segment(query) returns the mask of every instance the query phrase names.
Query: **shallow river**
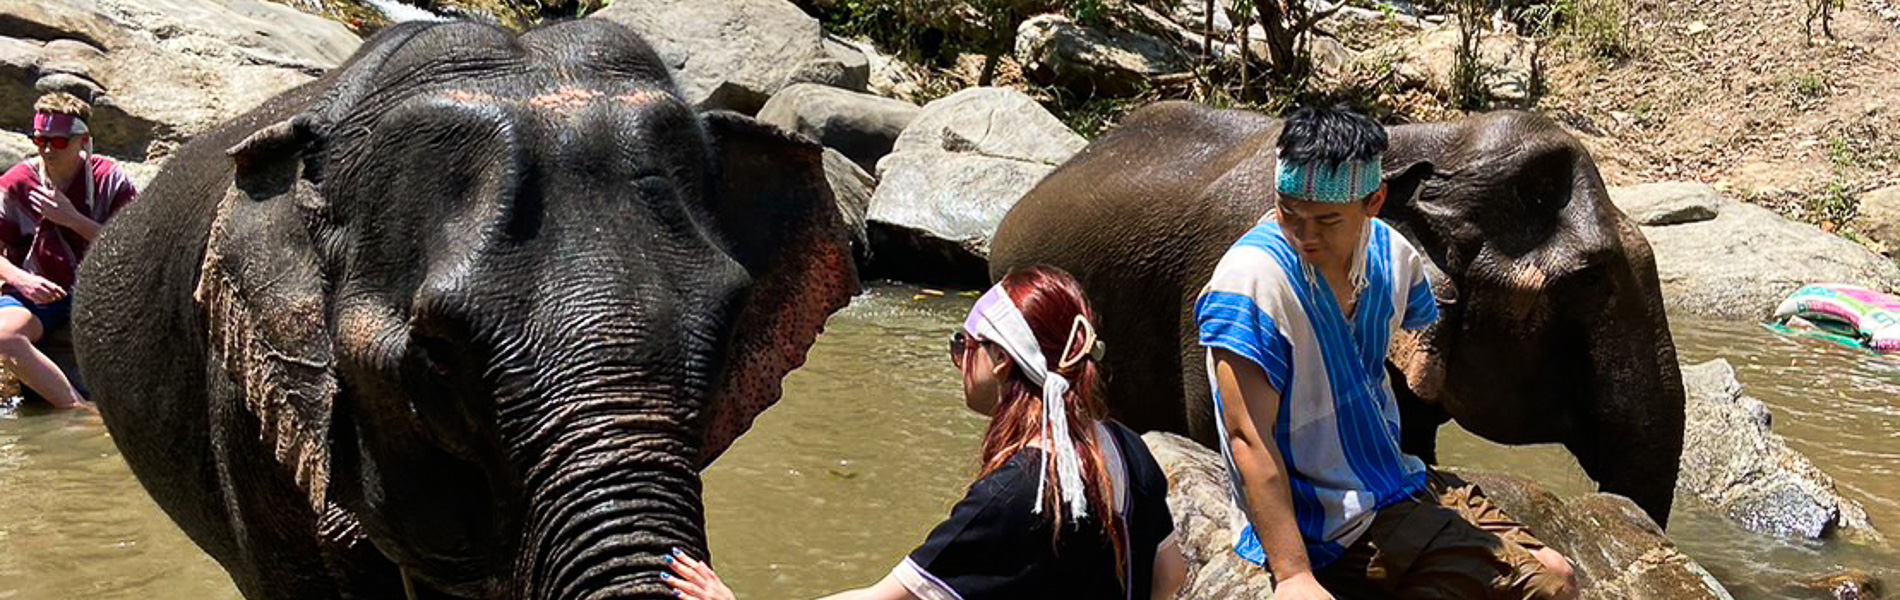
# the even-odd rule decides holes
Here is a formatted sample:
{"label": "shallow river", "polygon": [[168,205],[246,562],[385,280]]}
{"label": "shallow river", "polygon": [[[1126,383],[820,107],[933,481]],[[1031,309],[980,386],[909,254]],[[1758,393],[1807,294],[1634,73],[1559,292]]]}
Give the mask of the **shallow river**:
{"label": "shallow river", "polygon": [[[785,397],[705,475],[711,546],[721,572],[743,598],[809,597],[875,581],[914,546],[959,496],[971,473],[983,420],[963,409],[957,379],[945,355],[945,339],[972,301],[954,296],[913,298],[914,288],[882,286],[861,297],[832,320],[806,366],[788,378]],[[216,599],[237,597],[221,570],[185,538],[141,491],[95,419],[67,414],[26,413],[0,408],[0,599]],[[1751,324],[1679,320],[1674,324],[1679,353],[1688,362],[1727,358],[1750,393],[1773,408],[1776,428],[1866,507],[1871,519],[1888,537],[1900,539],[1900,362],[1813,340],[1786,338]],[[1747,534],[1691,498],[1678,498],[1670,534],[1742,600],[1791,597],[1785,581],[1844,566],[1884,573],[1890,585],[1900,584],[1900,554],[1839,544],[1803,544]],[[1446,463],[1525,474],[1566,495],[1591,488],[1572,459],[1558,447],[1499,447],[1448,426],[1440,450]]]}

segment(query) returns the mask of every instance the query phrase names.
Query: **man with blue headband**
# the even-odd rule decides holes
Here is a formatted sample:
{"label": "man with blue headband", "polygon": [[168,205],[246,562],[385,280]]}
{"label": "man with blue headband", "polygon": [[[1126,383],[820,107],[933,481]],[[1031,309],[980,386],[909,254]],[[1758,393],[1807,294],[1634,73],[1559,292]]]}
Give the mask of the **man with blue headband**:
{"label": "man with blue headband", "polygon": [[1366,116],[1342,108],[1300,108],[1287,118],[1279,135],[1274,208],[1224,255],[1197,303],[1196,319],[1215,397],[1216,419],[1237,502],[1250,523],[1235,545],[1238,555],[1269,568],[1276,580],[1275,600],[1331,598],[1334,591],[1351,598],[1454,599],[1575,598],[1569,563],[1504,514],[1469,483],[1431,469],[1399,448],[1400,414],[1384,368],[1394,329],[1420,329],[1435,321],[1439,312],[1427,281],[1425,259],[1396,230],[1375,218],[1386,199],[1380,159],[1388,144],[1385,130]]}

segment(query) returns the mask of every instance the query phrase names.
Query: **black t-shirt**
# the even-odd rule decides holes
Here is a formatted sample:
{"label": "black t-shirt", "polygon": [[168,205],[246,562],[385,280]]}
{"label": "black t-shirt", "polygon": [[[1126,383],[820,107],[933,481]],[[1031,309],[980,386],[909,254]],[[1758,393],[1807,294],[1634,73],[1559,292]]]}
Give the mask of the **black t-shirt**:
{"label": "black t-shirt", "polygon": [[[1029,447],[1011,457],[1006,464],[975,483],[950,514],[908,558],[908,564],[923,572],[925,578],[951,589],[964,600],[990,598],[1127,598],[1115,572],[1115,552],[1096,515],[1066,522],[1058,542],[1052,535],[1053,523],[1048,514],[1034,512],[1042,452]],[[1157,547],[1174,531],[1166,501],[1167,481],[1156,461],[1136,434],[1118,423],[1106,422],[1106,427],[1123,461],[1128,495],[1122,513],[1130,549],[1129,589],[1135,590],[1134,597],[1148,597]]]}

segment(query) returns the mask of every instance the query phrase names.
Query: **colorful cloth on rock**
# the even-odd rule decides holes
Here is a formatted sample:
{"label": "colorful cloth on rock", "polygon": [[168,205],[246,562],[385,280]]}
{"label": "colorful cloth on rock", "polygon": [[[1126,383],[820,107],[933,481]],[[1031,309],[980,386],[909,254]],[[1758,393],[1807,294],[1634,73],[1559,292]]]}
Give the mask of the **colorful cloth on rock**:
{"label": "colorful cloth on rock", "polygon": [[1799,317],[1831,333],[1852,339],[1861,345],[1880,353],[1900,353],[1900,297],[1857,286],[1845,284],[1810,284],[1798,290],[1780,304],[1775,312],[1775,319],[1783,324],[1792,317]]}
{"label": "colorful cloth on rock", "polygon": [[[29,195],[30,191],[44,186],[35,158],[17,165],[0,176],[0,243],[4,243],[7,258],[27,271],[38,275],[70,291],[75,280],[76,270],[91,243],[72,230],[41,219],[40,212],[33,208]],[[64,192],[78,211],[101,224],[138,197],[133,183],[114,160],[97,155],[87,155],[89,176],[75,176]],[[90,192],[85,188],[89,179],[92,186]]]}
{"label": "colorful cloth on rock", "polygon": [[[1208,349],[1209,380],[1213,378],[1213,349],[1225,350],[1259,367],[1282,398],[1275,423],[1255,423],[1263,433],[1270,430],[1288,470],[1296,521],[1315,570],[1335,560],[1368,526],[1377,510],[1422,493],[1426,486],[1426,465],[1399,449],[1400,415],[1383,366],[1394,329],[1420,329],[1435,321],[1438,314],[1421,255],[1389,225],[1374,219],[1367,236],[1364,281],[1353,317],[1345,316],[1320,274],[1307,266],[1270,215],[1227,251],[1199,299],[1195,310],[1201,344]],[[1236,544],[1237,554],[1265,566],[1267,558],[1251,525]],[[1238,480],[1215,386],[1216,421],[1230,472]],[[1232,491],[1239,506],[1247,506],[1243,491],[1237,484]]]}

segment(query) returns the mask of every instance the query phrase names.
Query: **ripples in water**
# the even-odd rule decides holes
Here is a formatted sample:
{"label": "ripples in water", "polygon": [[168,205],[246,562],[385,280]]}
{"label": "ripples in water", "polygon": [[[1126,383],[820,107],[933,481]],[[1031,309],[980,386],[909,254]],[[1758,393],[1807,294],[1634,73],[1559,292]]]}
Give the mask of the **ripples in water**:
{"label": "ripples in water", "polygon": [[[832,319],[805,367],[788,377],[784,399],[704,475],[709,534],[719,570],[740,594],[749,597],[808,597],[874,582],[923,539],[968,486],[985,420],[964,408],[957,374],[948,361],[945,341],[973,301],[959,296],[913,298],[915,288],[875,286]],[[221,570],[186,540],[140,489],[95,420],[72,414],[20,414],[0,409],[0,599],[85,598],[220,599],[237,597]],[[1722,357],[1734,365],[1748,392],[1772,407],[1776,430],[1837,480],[1846,495],[1865,504],[1871,519],[1891,538],[1900,532],[1900,362],[1813,340],[1778,335],[1753,324],[1678,320],[1674,324],[1680,356],[1691,363]],[[1844,544],[1791,542],[1747,533],[1693,498],[1678,498],[1670,534],[1742,600],[1791,597],[1787,582],[1844,566],[1877,571],[1900,563],[1894,552]],[[1503,447],[1448,426],[1440,439],[1446,463],[1525,474],[1568,496],[1595,487],[1559,446]],[[1889,584],[1900,584],[1900,572],[1887,570]]]}

